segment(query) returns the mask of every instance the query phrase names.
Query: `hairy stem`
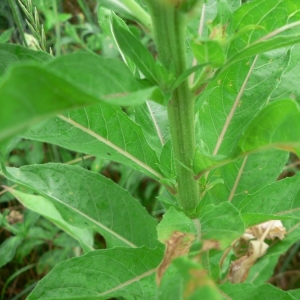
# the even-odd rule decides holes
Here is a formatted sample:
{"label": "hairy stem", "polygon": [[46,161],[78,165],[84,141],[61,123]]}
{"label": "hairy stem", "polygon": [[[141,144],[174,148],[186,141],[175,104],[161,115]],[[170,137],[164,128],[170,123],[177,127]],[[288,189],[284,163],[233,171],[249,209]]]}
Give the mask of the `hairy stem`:
{"label": "hairy stem", "polygon": [[[195,181],[192,169],[193,160],[195,149],[194,108],[194,98],[189,89],[187,78],[174,91],[171,99],[167,107],[175,160],[178,186],[178,203],[182,207],[186,214],[192,217],[195,209],[199,201],[199,189],[197,181]],[[173,6],[162,1],[149,1],[149,6],[153,27],[153,33],[158,53],[159,59],[169,71],[174,73],[176,77],[180,76],[186,69],[185,22],[185,15],[180,12]]]}

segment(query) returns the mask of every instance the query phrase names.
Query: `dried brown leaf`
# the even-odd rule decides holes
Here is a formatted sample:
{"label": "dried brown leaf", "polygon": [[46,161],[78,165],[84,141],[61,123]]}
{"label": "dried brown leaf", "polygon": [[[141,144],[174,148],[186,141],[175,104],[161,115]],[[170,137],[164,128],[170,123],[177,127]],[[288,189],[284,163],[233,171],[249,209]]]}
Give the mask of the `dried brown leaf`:
{"label": "dried brown leaf", "polygon": [[163,275],[168,267],[171,263],[173,259],[188,253],[191,246],[195,239],[194,235],[181,232],[177,231],[174,231],[170,238],[165,242],[166,244],[166,248],[163,260],[158,268],[156,276],[156,280],[158,285],[159,285],[163,276]]}

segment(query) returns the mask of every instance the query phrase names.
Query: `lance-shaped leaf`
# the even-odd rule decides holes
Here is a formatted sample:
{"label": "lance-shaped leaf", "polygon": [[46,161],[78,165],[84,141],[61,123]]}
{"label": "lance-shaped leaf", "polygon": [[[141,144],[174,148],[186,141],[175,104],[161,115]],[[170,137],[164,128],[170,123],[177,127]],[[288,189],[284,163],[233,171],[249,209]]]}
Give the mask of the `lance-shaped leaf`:
{"label": "lance-shaped leaf", "polygon": [[[116,17],[112,15],[112,31],[118,45],[122,52],[132,60],[143,74],[150,82],[154,84],[158,82],[158,78],[156,68],[157,70],[156,62],[153,56],[148,50],[129,30],[129,29],[122,25],[122,19],[121,21]],[[167,73],[165,70],[165,76]]]}
{"label": "lance-shaped leaf", "polygon": [[[76,227],[93,229],[100,233],[105,238],[108,247],[118,246],[133,247],[144,246],[155,247],[158,243],[156,237],[156,221],[146,212],[145,208],[126,191],[110,180],[99,174],[88,171],[80,167],[55,164],[46,164],[21,167],[20,169],[9,168],[7,172],[3,171],[10,180],[29,188],[40,194],[51,202],[65,221]],[[37,202],[36,206],[41,205]],[[31,206],[34,210],[34,204]]]}
{"label": "lance-shaped leaf", "polygon": [[12,44],[0,43],[0,75],[3,75],[6,69],[11,65],[15,63],[25,61],[46,62],[52,59],[53,59],[53,57],[45,52],[32,50],[21,46],[20,45]]}
{"label": "lance-shaped leaf", "polygon": [[104,59],[92,54],[80,53],[60,57],[52,61],[47,65],[26,64],[17,66],[13,68],[4,76],[0,82],[0,140],[4,140],[24,130],[33,124],[45,118],[63,111],[70,109],[98,103],[102,101],[108,102],[114,104],[120,104],[125,105],[142,103],[150,98],[154,91],[159,91],[154,87],[145,87],[144,83],[138,80],[132,76],[125,65],[120,61],[109,59]]}
{"label": "lance-shaped leaf", "polygon": [[14,258],[16,251],[18,247],[23,241],[23,237],[19,236],[15,236],[5,239],[5,241],[1,243],[0,248],[0,267],[2,267],[8,263]]}
{"label": "lance-shaped leaf", "polygon": [[[275,83],[287,66],[289,59],[289,55],[285,55],[286,50],[277,50],[270,53],[261,55],[257,59],[236,63],[225,72],[219,75],[207,88],[200,97],[196,106],[199,110],[199,132],[197,136],[197,141],[202,154],[198,164],[198,169],[216,165],[222,166],[224,162],[229,163],[230,159],[226,162],[228,155],[236,146],[236,140],[247,124],[267,102],[270,95],[275,87]],[[287,155],[278,152],[268,151],[268,154],[258,155],[253,154],[239,160],[209,173],[208,181],[216,179],[226,179],[223,184],[216,185],[206,193],[205,198],[210,198],[208,202],[216,204],[220,201],[231,200],[235,197],[241,198],[249,192],[253,192],[263,187],[265,181],[271,183],[279,174],[287,159]],[[208,153],[207,160],[203,160],[204,153]],[[225,157],[221,161],[217,161],[221,154]],[[206,161],[206,166],[202,164]]]}
{"label": "lance-shaped leaf", "polygon": [[[237,153],[256,151],[272,148],[277,148],[294,152],[300,155],[300,107],[295,101],[287,99],[285,100],[279,100],[273,102],[260,111],[256,117],[248,124],[238,141],[238,148]],[[290,127],[290,131],[286,129]]]}
{"label": "lance-shaped leaf", "polygon": [[65,116],[60,116],[42,123],[32,129],[24,135],[27,138],[56,144],[71,150],[101,157],[128,165],[156,179],[163,179],[158,166],[158,159],[153,149],[149,146],[147,141],[140,126],[135,123],[118,107],[114,107],[106,104],[102,104],[94,107],[88,107],[84,109],[76,110],[70,112]]}
{"label": "lance-shaped leaf", "polygon": [[43,216],[51,221],[56,225],[66,232],[71,236],[77,240],[78,240],[84,250],[84,251],[88,251],[93,250],[93,235],[92,231],[87,228],[82,228],[73,226],[63,219],[63,218],[52,202],[47,198],[36,195],[28,194],[9,188],[8,189],[23,205],[29,209],[38,213],[38,214]]}
{"label": "lance-shaped leaf", "polygon": [[62,56],[54,60],[47,64],[47,68],[63,75],[66,80],[72,82],[78,88],[110,104],[123,105],[123,106],[143,103],[147,100],[152,99],[159,101],[159,98],[162,102],[163,97],[160,93],[158,88],[150,85],[145,81],[135,78],[130,72],[125,64],[118,60],[105,58],[90,53],[78,52],[66,56]]}
{"label": "lance-shaped leaf", "polygon": [[226,297],[230,299],[238,299],[242,300],[253,299],[272,299],[291,300],[295,300],[298,298],[293,297],[289,292],[281,290],[269,284],[255,285],[248,283],[241,284],[224,284],[219,287]]}
{"label": "lance-shaped leaf", "polygon": [[258,223],[274,219],[283,219],[287,217],[300,219],[300,215],[300,177],[299,173],[291,178],[286,178],[268,185],[257,192],[244,198],[240,203],[236,203],[237,207],[241,212],[243,218],[248,227]]}
{"label": "lance-shaped leaf", "polygon": [[32,300],[55,299],[59,300],[76,299],[84,300],[101,299],[110,299],[114,297],[123,297],[126,299],[155,299],[157,291],[155,280],[155,272],[163,254],[161,250],[143,247],[135,249],[127,248],[118,248],[103,250],[92,251],[81,257],[74,258],[58,264],[47,276],[40,281],[34,291],[29,295],[28,300]]}
{"label": "lance-shaped leaf", "polygon": [[239,60],[267,51],[299,43],[300,33],[300,4],[298,1],[288,0],[280,0],[275,3],[271,2],[268,0],[255,0],[242,5],[234,14],[228,30],[234,34],[233,39],[230,44],[228,52],[229,61],[227,65],[230,65]]}

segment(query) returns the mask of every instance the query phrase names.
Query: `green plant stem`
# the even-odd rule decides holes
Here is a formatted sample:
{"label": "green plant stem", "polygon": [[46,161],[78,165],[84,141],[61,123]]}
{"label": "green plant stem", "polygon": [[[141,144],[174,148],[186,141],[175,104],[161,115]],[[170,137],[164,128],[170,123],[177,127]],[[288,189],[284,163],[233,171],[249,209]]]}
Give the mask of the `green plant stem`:
{"label": "green plant stem", "polygon": [[21,23],[20,13],[17,7],[16,6],[17,4],[12,0],[10,0],[8,1],[14,17],[16,23],[18,28],[23,41],[25,47],[28,47],[28,44],[26,40],[24,31],[23,27]]}
{"label": "green plant stem", "polygon": [[[194,98],[189,89],[187,78],[173,92],[172,97],[167,107],[176,167],[178,187],[178,203],[182,207],[186,214],[192,217],[195,209],[199,201],[199,187],[197,182],[194,178],[193,169],[193,160],[195,149],[194,109]],[[185,31],[185,16],[174,7],[170,5],[164,4],[160,1],[149,1],[149,6],[153,24],[153,33],[158,53],[159,59],[169,71],[174,73],[176,77],[180,76],[186,69],[186,49],[185,42],[186,38]]]}
{"label": "green plant stem", "polygon": [[149,15],[138,3],[133,0],[123,0],[123,3],[131,12],[141,23],[146,28],[151,32],[152,28],[152,24],[151,19]]}

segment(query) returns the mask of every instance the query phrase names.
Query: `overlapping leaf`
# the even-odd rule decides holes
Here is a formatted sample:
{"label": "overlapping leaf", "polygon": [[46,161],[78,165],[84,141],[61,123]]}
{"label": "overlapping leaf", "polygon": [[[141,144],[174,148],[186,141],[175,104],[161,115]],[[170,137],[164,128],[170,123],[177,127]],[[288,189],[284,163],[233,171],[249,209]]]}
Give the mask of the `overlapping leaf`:
{"label": "overlapping leaf", "polygon": [[237,207],[241,212],[243,218],[246,223],[249,226],[272,219],[278,219],[288,217],[300,219],[300,175],[298,174],[290,178],[286,178],[268,185],[257,192],[244,198],[240,203],[236,203]]}
{"label": "overlapping leaf", "polygon": [[40,51],[36,51],[23,47],[19,45],[13,44],[0,43],[0,75],[3,75],[6,69],[11,65],[15,63],[25,61],[42,62],[46,62],[54,58],[50,55],[44,52]]}
{"label": "overlapping leaf", "polygon": [[[41,120],[50,116],[66,110],[99,103],[104,101],[113,104],[126,105],[142,103],[152,97],[153,92],[160,97],[157,87],[152,87],[137,79],[132,76],[126,66],[120,61],[109,59],[105,59],[89,53],[76,53],[57,58],[52,60],[46,65],[28,63],[11,68],[3,77],[0,83],[0,104],[2,108],[0,111],[0,140],[4,140],[24,130],[33,124]],[[21,59],[28,56],[30,52],[17,48],[19,54]],[[41,60],[46,58],[42,55],[39,56],[37,51],[37,57]],[[16,50],[14,47],[8,51],[15,54]]]}
{"label": "overlapping leaf", "polygon": [[59,264],[43,279],[39,282],[37,286],[27,299],[32,300],[55,299],[59,300],[76,299],[84,300],[101,299],[109,299],[115,297],[124,297],[127,299],[156,299],[156,293],[155,272],[163,254],[161,250],[157,249],[152,250],[148,248],[144,247],[135,249],[125,248],[117,248],[90,252],[83,256],[66,261]]}
{"label": "overlapping leaf", "polygon": [[248,2],[241,6],[233,15],[232,21],[229,25],[228,32],[233,35],[234,38],[230,45],[228,52],[228,56],[230,59],[228,65],[230,65],[236,61],[264,52],[274,49],[291,45],[299,42],[300,32],[300,3],[292,0],[278,0],[275,4],[267,0],[258,0],[254,1]]}
{"label": "overlapping leaf", "polygon": [[[260,149],[277,148],[294,152],[300,155],[300,108],[295,101],[287,99],[285,100],[279,100],[273,102],[262,110],[258,114],[247,126],[239,139],[237,153],[256,151]],[[292,128],[292,130],[286,130],[286,128]]]}
{"label": "overlapping leaf", "polygon": [[[281,76],[289,61],[289,56],[285,54],[285,50],[277,50],[270,53],[262,55],[256,59],[237,63],[219,76],[215,81],[210,84],[198,100],[196,105],[199,109],[199,133],[197,137],[198,146],[207,153],[217,155],[224,155],[225,159],[236,146],[236,140],[241,133],[243,129],[247,124],[264,105],[268,102],[268,98],[276,86],[277,78]],[[242,193],[247,193],[249,187],[253,193],[255,188],[258,189],[263,186],[265,181],[270,182],[278,176],[287,159],[286,154],[271,151],[262,155],[251,155],[238,161],[225,166],[213,173],[210,173],[209,182],[219,178],[227,179],[224,185],[220,184],[214,186],[206,195],[212,195],[215,200],[209,200],[213,202],[231,200],[235,197],[243,198]]]}
{"label": "overlapping leaf", "polygon": [[[46,164],[21,167],[20,169],[9,168],[7,176],[13,181],[30,188],[39,193],[54,205],[56,209],[63,219],[71,225],[82,228],[88,228],[99,232],[105,239],[108,247],[119,246],[131,247],[144,246],[153,247],[157,245],[156,235],[155,222],[137,200],[136,200],[126,191],[108,179],[99,174],[91,172],[79,167],[56,164]],[[30,208],[37,209],[42,204],[30,202]]]}
{"label": "overlapping leaf", "polygon": [[79,241],[84,251],[88,251],[93,250],[93,235],[92,231],[87,228],[83,228],[72,226],[69,222],[65,221],[57,209],[56,209],[54,204],[48,199],[37,195],[27,194],[16,190],[10,189],[10,193],[12,193],[24,206],[33,211],[43,216],[48,219],[56,225],[62,229],[74,238]]}
{"label": "overlapping leaf", "polygon": [[42,123],[32,129],[26,133],[25,137],[32,139],[56,144],[69,149],[80,152],[102,157],[114,161],[126,164],[156,179],[162,179],[158,165],[158,159],[154,150],[149,146],[147,141],[140,126],[133,122],[120,108],[104,104],[93,107],[88,107],[84,109],[76,110],[70,112],[65,116],[61,116]]}

